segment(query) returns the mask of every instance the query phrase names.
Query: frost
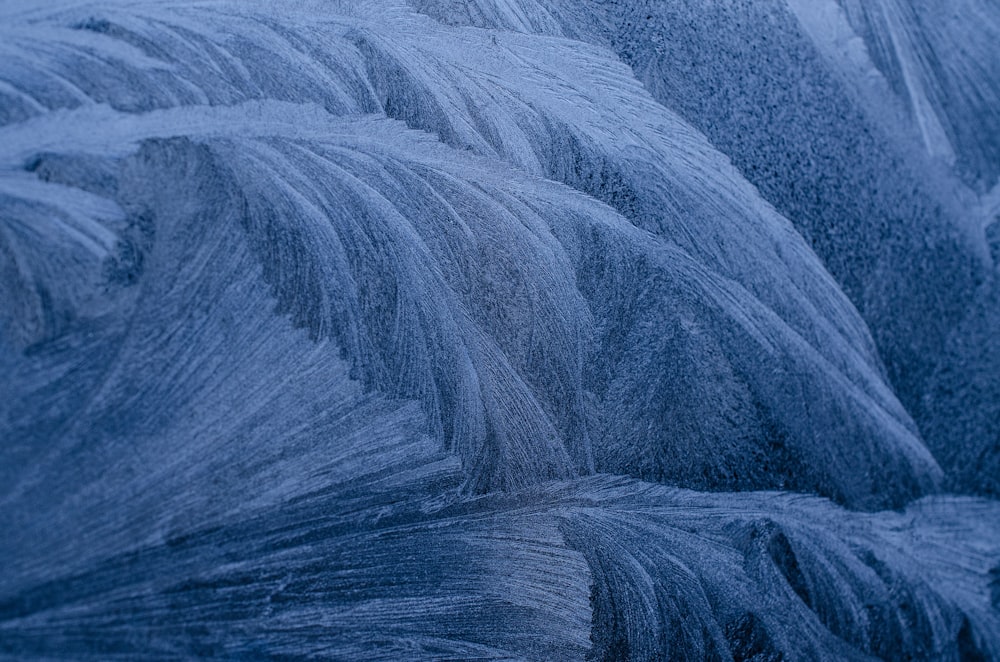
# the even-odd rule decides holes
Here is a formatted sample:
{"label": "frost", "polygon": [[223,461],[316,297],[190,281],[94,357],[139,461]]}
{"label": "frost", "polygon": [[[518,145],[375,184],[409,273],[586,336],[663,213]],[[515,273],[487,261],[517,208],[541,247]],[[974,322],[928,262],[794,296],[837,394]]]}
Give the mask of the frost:
{"label": "frost", "polygon": [[[813,203],[782,174],[755,179],[753,143],[783,150],[774,131],[719,141],[746,124],[693,114],[715,103],[696,74],[675,88],[661,40],[597,3],[572,8],[544,2],[305,3],[292,10],[266,2],[6,3],[0,42],[0,366],[7,377],[0,391],[0,561],[0,652],[19,657],[304,657],[410,659],[780,659],[1000,655],[1000,621],[988,607],[989,575],[1000,559],[997,503],[969,497],[929,496],[943,487],[988,491],[995,453],[971,468],[997,392],[992,349],[970,368],[970,346],[997,319],[984,258],[957,239],[940,250],[952,271],[926,299],[911,298],[924,240],[878,243],[881,230],[861,213],[886,201],[864,192],[843,226],[825,226],[828,201],[851,182],[839,163]],[[943,430],[957,392],[977,403],[962,430]],[[880,173],[892,197],[933,170]],[[842,100],[855,114],[834,125],[833,144],[865,120],[866,104]],[[945,217],[971,198],[933,191],[912,205],[942,203]],[[787,76],[809,82],[834,66],[818,57]],[[870,172],[904,143],[872,140]],[[930,331],[900,326],[946,309]],[[953,306],[934,297],[953,290],[965,297]],[[705,12],[703,25],[732,20]],[[790,12],[780,30],[798,30]]]}

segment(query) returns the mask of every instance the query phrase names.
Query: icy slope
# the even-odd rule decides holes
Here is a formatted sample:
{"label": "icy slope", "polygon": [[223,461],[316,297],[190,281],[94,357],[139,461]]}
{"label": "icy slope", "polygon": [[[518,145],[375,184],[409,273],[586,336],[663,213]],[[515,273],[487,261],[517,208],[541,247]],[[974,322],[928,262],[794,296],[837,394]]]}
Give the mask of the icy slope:
{"label": "icy slope", "polygon": [[888,383],[869,328],[802,237],[696,129],[654,99],[609,49],[560,36],[454,28],[396,3],[313,3],[293,11],[266,3],[190,2],[4,4],[0,69],[0,242],[2,280],[0,474],[0,651],[15,657],[270,656],[578,659],[596,657],[719,659],[958,655],[1000,651],[987,577],[1000,558],[996,503],[936,496],[910,505],[906,513],[852,513],[819,498],[766,493],[699,495],[652,483],[720,490],[783,489],[818,494],[855,509],[900,506],[939,487],[941,472]]}

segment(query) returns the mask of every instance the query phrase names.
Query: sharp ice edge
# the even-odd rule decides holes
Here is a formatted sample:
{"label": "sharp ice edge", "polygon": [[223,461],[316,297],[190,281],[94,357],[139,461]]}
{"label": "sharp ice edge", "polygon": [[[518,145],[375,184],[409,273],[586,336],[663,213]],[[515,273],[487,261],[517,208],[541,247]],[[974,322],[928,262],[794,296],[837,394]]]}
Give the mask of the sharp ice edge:
{"label": "sharp ice edge", "polygon": [[[1000,511],[993,500],[928,496],[900,512],[858,513],[817,498],[770,492],[700,494],[653,484],[736,490],[781,488],[816,493],[864,510],[905,503],[938,487],[942,473],[887,379],[879,316],[843,290],[780,210],[776,189],[750,185],[744,153],[731,164],[674,106],[613,38],[617,17],[525,2],[468,3],[464,14],[427,1],[415,5],[437,21],[393,3],[320,5],[286,13],[263,3],[158,3],[140,6],[64,2],[45,10],[7,3],[0,77],[0,249],[4,254],[3,389],[0,526],[12,533],[0,542],[0,653],[43,657],[268,656],[483,658],[778,659],[1000,655],[1000,620],[987,582],[1000,557]],[[973,335],[996,317],[986,309],[963,322]],[[987,358],[976,370],[994,388]]]}

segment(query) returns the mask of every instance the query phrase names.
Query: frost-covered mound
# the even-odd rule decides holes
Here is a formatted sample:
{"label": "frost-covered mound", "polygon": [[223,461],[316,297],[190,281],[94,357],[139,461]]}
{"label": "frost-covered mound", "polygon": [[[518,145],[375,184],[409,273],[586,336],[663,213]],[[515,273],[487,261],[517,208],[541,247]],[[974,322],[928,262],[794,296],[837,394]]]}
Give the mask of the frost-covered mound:
{"label": "frost-covered mound", "polygon": [[[779,9],[747,23],[742,3],[720,8],[540,2],[310,2],[291,9],[267,2],[60,2],[0,5],[0,370],[0,564],[0,652],[16,658],[225,657],[631,659],[842,659],[1000,656],[996,577],[1000,563],[1000,503],[982,499],[928,495],[942,488],[986,492],[996,488],[1000,305],[984,227],[998,196],[982,184],[996,174],[981,100],[997,88],[993,70],[967,72],[962,56],[949,60],[977,89],[957,108],[938,97],[968,89],[947,72],[920,73],[937,106],[905,77],[898,102],[881,100],[817,26],[824,20],[881,27],[867,9]],[[726,35],[747,48],[770,43],[769,68],[807,91],[761,106],[765,92],[739,76],[756,65],[727,48]],[[934,116],[950,162],[922,142],[890,119]],[[930,10],[900,16],[917,50]],[[707,69],[689,66],[667,46],[707,59]],[[960,28],[932,44],[949,55]],[[819,121],[827,103],[848,113]]]}

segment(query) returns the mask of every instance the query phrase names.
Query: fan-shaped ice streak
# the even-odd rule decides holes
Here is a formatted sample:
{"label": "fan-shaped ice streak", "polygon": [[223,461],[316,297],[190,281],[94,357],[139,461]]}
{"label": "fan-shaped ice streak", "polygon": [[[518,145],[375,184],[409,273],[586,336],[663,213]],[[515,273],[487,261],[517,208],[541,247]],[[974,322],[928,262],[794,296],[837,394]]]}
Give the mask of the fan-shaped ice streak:
{"label": "fan-shaped ice streak", "polygon": [[[566,190],[520,178],[515,188],[486,161],[459,159],[451,149],[382,121],[338,120],[317,109],[256,102],[246,107],[160,111],[115,120],[109,110],[81,109],[73,122],[58,114],[53,123],[68,127],[90,119],[96,124],[72,137],[65,129],[40,130],[42,119],[30,121],[31,132],[73,151],[95,149],[120,154],[141,139],[183,134],[215,144],[208,170],[227,204],[235,206],[283,310],[320,337],[330,334],[348,351],[356,374],[381,391],[422,400],[436,431],[467,461],[476,490],[512,486],[591,467],[592,422],[599,421],[602,468],[701,484],[714,479],[736,485],[782,484],[791,469],[783,465],[742,475],[732,469],[774,443],[791,454],[787,461],[802,467],[797,487],[818,490],[862,506],[927,488],[935,465],[908,432],[877,374],[857,364],[846,374],[741,286],[708,270],[669,243],[639,231],[605,207],[595,204],[559,223],[561,236],[551,233],[572,195]],[[656,247],[639,279],[625,272],[620,288],[609,290],[587,270],[597,255],[615,270],[643,255],[649,242]],[[686,395],[673,386],[673,371],[688,375],[685,388],[725,393],[734,413],[725,417],[697,415],[692,391]],[[592,231],[590,219],[616,218],[612,232],[628,240],[616,247],[591,243],[573,259],[562,248]],[[679,304],[708,341],[662,334],[662,326]],[[748,340],[760,336],[776,371],[748,361]],[[625,395],[655,373],[648,407],[633,407]],[[878,465],[894,476],[892,492],[878,497],[883,488],[865,467]],[[598,329],[631,339],[623,346],[612,335],[592,345],[591,318],[596,312]],[[546,202],[543,214],[508,197],[524,198],[528,190]],[[26,159],[31,149],[8,140],[8,163]],[[811,413],[795,405],[803,392],[824,393],[806,399],[817,404]],[[822,442],[802,421],[826,420]],[[635,300],[635,285],[648,279],[649,301]],[[664,405],[686,423],[664,425]],[[456,232],[455,211],[473,237]],[[629,308],[639,313],[633,323],[621,313]],[[642,349],[622,355],[628,345]],[[262,142],[246,142],[256,132]]]}
{"label": "fan-shaped ice streak", "polygon": [[[889,407],[870,400],[872,391],[838,375],[840,371],[742,287],[703,268],[684,253],[634,228],[600,204],[558,223],[561,234],[550,234],[572,196],[567,190],[521,179],[514,189],[485,161],[465,159],[457,170],[454,152],[417,134],[402,133],[390,123],[337,120],[315,109],[296,111],[280,104],[255,104],[247,108],[158,111],[120,123],[122,144],[134,143],[146,125],[152,138],[180,131],[216,142],[214,162],[223,182],[234,179],[243,221],[284,310],[319,334],[332,333],[349,352],[358,374],[380,390],[423,400],[437,428],[485,478],[482,488],[567,470],[565,460],[543,460],[568,451],[578,471],[590,468],[589,422],[595,418],[620,421],[603,431],[604,467],[684,480],[684,463],[670,467],[705,438],[720,440],[749,420],[767,424],[734,446],[733,463],[758,444],[789,443],[800,462],[825,469],[801,485],[859,504],[874,503],[879,483],[854,483],[855,469],[833,478],[832,466],[880,463],[913,478],[894,482],[904,492],[921,489],[934,465]],[[680,414],[689,404],[668,381],[650,391],[654,401],[668,402],[693,428],[664,427],[659,407],[622,410],[625,401],[586,402],[585,392],[626,394],[648,374],[667,374],[695,370],[690,386],[730,392],[741,422]],[[681,304],[711,342],[673,339],[682,345],[653,350],[669,308]],[[643,276],[623,275],[622,289],[608,291],[586,266],[600,255],[610,265],[624,265],[643,255],[649,242],[656,247]],[[774,362],[792,361],[777,372],[750,366],[746,338],[725,329],[748,313],[753,321],[736,325],[762,337]],[[591,233],[592,219],[616,218],[612,231],[627,242],[616,247],[590,243],[582,254],[565,257],[563,246]],[[598,328],[624,334],[640,349],[626,361],[610,339],[593,346],[587,330],[596,311]],[[724,477],[727,471],[707,468],[729,463],[712,443],[693,455],[709,476]],[[254,130],[304,140],[325,130],[330,136],[307,143],[246,143]],[[817,412],[805,413],[793,406],[802,388],[823,392]],[[828,415],[829,442],[819,442],[796,419],[813,420]],[[510,191],[522,200],[529,189],[546,202],[543,214],[519,203],[501,203]],[[739,485],[772,484],[766,472],[723,478]],[[455,232],[450,210],[461,210],[462,223],[473,232],[473,244]],[[635,283],[652,278],[648,302],[635,300]],[[633,464],[609,449],[625,447],[648,458]],[[93,131],[64,142],[75,151],[93,140]],[[695,366],[719,364],[719,350],[731,368],[705,373]],[[647,431],[638,435],[616,427],[633,420]],[[269,127],[254,120],[270,113],[284,117]],[[621,310],[641,305],[636,327]],[[420,208],[420,225],[397,213]],[[472,366],[476,378],[440,366]],[[556,294],[574,291],[580,283],[582,299]],[[491,464],[479,465],[482,453],[495,454]],[[506,262],[526,249],[534,257]],[[440,238],[452,235],[459,243],[442,246]],[[509,471],[540,461],[539,469]],[[583,372],[583,360],[601,368]],[[332,147],[339,132],[344,147]],[[474,272],[463,266],[478,260]],[[857,419],[861,427],[842,427]],[[886,390],[880,401],[892,403]]]}
{"label": "fan-shaped ice streak", "polygon": [[[768,657],[866,659],[911,655],[918,657],[978,655],[988,659],[997,654],[997,614],[989,603],[985,581],[994,567],[999,541],[994,524],[998,515],[995,502],[966,499],[924,499],[902,512],[859,516],[833,511],[816,499],[759,493],[734,501],[723,495],[699,495],[594,478],[555,492],[572,504],[561,512],[568,541],[586,556],[595,576],[594,653],[618,659],[658,659],[666,651],[678,659],[744,659],[758,655]],[[796,622],[792,630],[780,623]]]}
{"label": "fan-shaped ice streak", "polygon": [[997,138],[1000,124],[995,108],[1000,99],[1000,69],[991,53],[1000,35],[1000,14],[991,3],[974,0],[957,3],[920,2],[908,4],[887,0],[871,4],[847,0],[840,2],[851,24],[867,45],[875,64],[910,109],[930,154],[957,162],[957,168],[970,183],[981,189],[991,187],[1000,172],[1000,145]]}
{"label": "fan-shaped ice streak", "polygon": [[[495,80],[514,78],[500,73],[517,65],[518,97],[532,99],[538,115],[515,114],[526,140],[516,138],[516,144],[534,144],[534,155],[505,150],[506,125],[480,131],[481,135],[500,142],[490,146],[515,163],[567,183],[609,203],[634,222],[669,237],[725,275],[735,279],[782,314],[785,319],[821,347],[838,342],[836,335],[848,335],[854,348],[871,347],[863,328],[823,329],[814,320],[847,320],[851,313],[800,315],[791,310],[822,298],[839,308],[850,304],[826,293],[836,289],[821,270],[814,273],[794,265],[813,259],[786,223],[757,201],[751,190],[742,188],[730,166],[686,126],[667,114],[635,86],[620,84],[624,71],[615,71],[616,64],[597,50],[585,61],[579,45],[563,49],[559,40],[529,67],[517,52],[517,39],[530,44],[528,37],[503,35],[505,45],[512,41],[513,62],[482,55],[489,47],[470,48],[457,73],[434,71],[413,73],[412,80],[436,80],[435,85],[421,84],[420,89],[433,89],[438,98],[433,105],[444,110],[447,117],[462,115],[470,105],[464,97],[474,87],[461,80],[474,70],[477,76],[493,75]],[[432,57],[419,57],[410,50],[394,55],[395,42],[375,50],[377,62],[394,61],[414,71],[423,63],[447,62],[447,53],[438,52]],[[442,128],[410,116],[396,115],[411,125],[437,131],[447,141],[478,148],[480,134],[463,137],[461,127],[477,126],[476,120]],[[572,90],[560,91],[554,81],[584,80]],[[740,250],[724,239],[734,231],[741,233]],[[471,31],[465,38],[471,43],[487,37]],[[608,127],[628,127],[625,131],[610,132]],[[601,91],[591,99],[587,95],[590,90]],[[780,272],[782,281],[768,276]],[[449,92],[453,84],[463,91]]]}
{"label": "fan-shaped ice streak", "polygon": [[[996,493],[997,421],[992,403],[1000,398],[1000,373],[992,349],[1000,300],[991,251],[996,244],[994,229],[984,241],[976,198],[959,180],[981,193],[995,184],[997,115],[990,103],[1000,89],[1000,77],[993,54],[998,18],[994,4],[970,1],[957,10],[941,2],[893,3],[716,3],[690,2],[562,3],[545,0],[520,0],[526,13],[557,12],[562,34],[613,49],[656,100],[703,131],[808,240],[871,329],[891,385],[960,489]],[[496,34],[497,43],[533,39],[534,25],[500,20],[489,14],[465,15],[449,3],[422,0],[414,5],[443,22],[525,34]],[[922,117],[942,129],[957,158],[953,169],[928,157],[923,147],[906,78],[925,100]],[[640,208],[627,216],[648,220],[686,200],[659,183],[656,195],[619,195],[618,209]],[[715,259],[712,242],[690,240],[698,233],[675,224],[669,235],[699,246]],[[597,179],[623,189],[619,170],[591,168]],[[775,309],[781,287],[768,282],[771,294],[752,289]],[[651,215],[642,200],[657,200]]]}
{"label": "fan-shaped ice streak", "polygon": [[[392,16],[375,24],[360,22],[345,34],[370,60],[366,70],[378,102],[392,115],[415,127],[434,131],[451,144],[498,152],[521,167],[557,178],[607,201],[638,223],[661,230],[745,283],[754,283],[750,289],[773,305],[782,305],[787,293],[776,282],[757,283],[777,267],[793,278],[804,278],[774,258],[771,235],[783,222],[759,219],[760,212],[741,213],[740,231],[755,242],[755,250],[721,250],[719,224],[731,223],[733,207],[757,206],[753,192],[741,184],[727,163],[688,127],[651,100],[620,64],[603,51],[563,40],[552,40],[539,50],[534,39],[506,34],[499,54],[486,33],[444,31],[417,16]],[[272,48],[269,58],[253,58],[253,69],[261,80],[274,80],[287,58],[303,58],[301,49],[287,53],[286,39],[253,24],[244,28],[256,37],[255,49]],[[531,99],[531,106],[518,105],[487,117],[470,109],[483,106],[484,83],[498,87],[509,99]],[[313,99],[338,112],[344,105],[316,95],[329,87],[318,80],[301,89],[294,100]],[[319,22],[312,28],[326,34],[325,51],[344,41],[338,36],[345,28],[337,23]],[[250,84],[241,94],[289,98],[290,90]],[[355,82],[351,88],[357,109],[371,105],[369,87]],[[358,65],[339,61],[327,77],[352,79]],[[441,39],[427,38],[424,31],[415,39],[414,23],[440,34]],[[855,345],[865,344],[863,329],[840,329],[853,336]],[[207,10],[204,18],[240,22],[220,11],[222,18]],[[127,99],[107,99],[115,107],[128,107]],[[806,292],[831,286],[812,283],[802,286]],[[770,268],[752,269],[753,261],[766,261]],[[575,165],[560,153],[569,145]],[[136,20],[124,16],[116,20],[127,26]],[[301,78],[314,79],[308,67]],[[203,85],[209,94],[218,87]],[[157,99],[152,90],[145,98]]]}
{"label": "fan-shaped ice streak", "polygon": [[[556,39],[539,52],[531,39],[506,36],[499,58],[485,34],[466,32],[440,39],[413,39],[412,16],[404,16],[395,23],[359,24],[365,31],[349,30],[346,38],[357,45],[369,63],[365,68],[378,101],[389,113],[415,127],[431,130],[453,145],[499,153],[519,166],[554,177],[607,201],[638,223],[662,232],[747,286],[823,347],[842,334],[849,334],[856,349],[870,344],[862,327],[825,330],[815,324],[841,324],[852,315],[839,311],[833,315],[798,315],[790,312],[818,295],[832,302],[840,298],[820,270],[815,276],[788,266],[783,256],[774,254],[773,244],[799,241],[780,226],[784,223],[759,206],[748,188],[733,198],[735,176],[727,164],[687,127],[655,105],[627,75],[627,71],[601,51]],[[485,116],[480,110],[491,85],[505,97],[516,101],[512,117],[507,109]],[[736,253],[722,242],[735,218],[742,218],[739,230],[755,247]],[[353,84],[357,108],[372,104],[368,86]],[[805,296],[769,277],[777,271],[794,280]],[[274,94],[287,97],[288,92],[258,86],[251,85],[243,94]],[[255,44],[274,44],[276,34],[259,34],[260,27],[247,27],[257,38]],[[279,62],[300,52],[284,55],[283,37],[272,48]],[[327,76],[351,77],[352,66],[341,65]],[[318,82],[302,90],[308,99],[327,87]],[[629,127],[628,133],[609,131],[609,127]],[[127,107],[128,100],[109,100],[114,105]],[[256,75],[270,81],[274,75],[261,71]],[[345,107],[319,98],[329,108]],[[264,59],[254,59],[255,69]],[[318,28],[332,30],[325,22]]]}
{"label": "fan-shaped ice streak", "polygon": [[[136,221],[154,225],[138,283],[108,282],[112,312],[73,327],[15,363],[15,392],[21,396],[4,424],[2,523],[10,533],[0,544],[6,570],[0,585],[0,647],[5,653],[104,658],[164,654],[204,655],[213,650],[241,656],[290,654],[399,658],[481,655],[489,658],[583,656],[589,643],[588,572],[581,556],[565,548],[554,521],[500,524],[493,516],[426,518],[455,499],[463,480],[458,463],[423,433],[427,425],[418,405],[364,392],[327,338],[311,339],[279,315],[249,238],[254,237],[232,176],[215,163],[228,149],[216,136],[214,151],[189,140],[149,137],[122,162],[117,190]],[[269,633],[242,641],[238,632],[266,623]],[[133,635],[142,629],[160,632],[137,646]],[[203,636],[194,632],[214,613],[220,617]],[[58,160],[51,157],[39,167],[59,176]],[[275,138],[256,147],[274,159]],[[127,603],[130,616],[125,625],[113,613]]]}

